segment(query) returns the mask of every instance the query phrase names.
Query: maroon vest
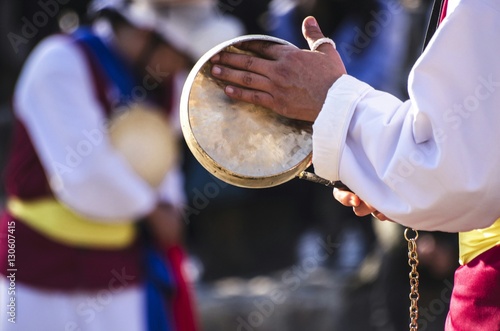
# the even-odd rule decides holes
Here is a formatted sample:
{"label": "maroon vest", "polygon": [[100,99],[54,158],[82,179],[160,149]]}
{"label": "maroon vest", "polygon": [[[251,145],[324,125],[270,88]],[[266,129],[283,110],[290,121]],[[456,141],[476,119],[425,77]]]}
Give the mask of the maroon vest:
{"label": "maroon vest", "polygon": [[[10,269],[15,269],[15,277],[17,281],[36,287],[51,289],[67,290],[88,289],[107,289],[111,286],[115,287],[138,282],[142,279],[141,264],[142,246],[139,239],[132,245],[124,249],[115,250],[91,249],[64,245],[47,238],[12,216],[5,211],[0,220],[0,273],[7,275],[11,273]],[[23,200],[29,200],[53,195],[45,173],[27,130],[20,120],[16,120],[14,124],[14,134],[11,144],[10,156],[5,171],[6,192],[8,196],[15,196]],[[96,99],[101,103],[106,111],[106,115],[110,115],[111,107],[107,95],[107,78],[104,74],[93,54],[83,43],[76,42],[87,60],[88,67],[92,74]],[[9,254],[8,238],[15,238],[15,262]]]}

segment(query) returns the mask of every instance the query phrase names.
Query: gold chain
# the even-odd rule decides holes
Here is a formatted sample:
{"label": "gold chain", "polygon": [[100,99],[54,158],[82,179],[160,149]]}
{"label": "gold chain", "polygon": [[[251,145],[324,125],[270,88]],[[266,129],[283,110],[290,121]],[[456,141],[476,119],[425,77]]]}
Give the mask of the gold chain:
{"label": "gold chain", "polygon": [[[409,330],[412,331],[418,331],[418,317],[419,313],[418,308],[419,292],[418,288],[419,284],[419,274],[417,270],[417,267],[419,263],[416,240],[418,239],[418,231],[410,228],[406,228],[404,232],[404,236],[408,244],[408,263],[411,268],[409,275],[410,291],[409,297],[410,301],[409,314],[410,319]],[[411,232],[413,232],[413,237],[410,238]]]}

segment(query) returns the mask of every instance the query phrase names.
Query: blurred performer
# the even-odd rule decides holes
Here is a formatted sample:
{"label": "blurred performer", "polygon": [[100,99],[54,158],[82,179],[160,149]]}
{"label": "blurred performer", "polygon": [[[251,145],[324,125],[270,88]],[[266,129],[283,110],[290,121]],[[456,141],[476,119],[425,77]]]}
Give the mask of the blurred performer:
{"label": "blurred performer", "polygon": [[[0,265],[2,274],[0,291],[1,305],[10,311],[0,319],[0,330],[159,330],[193,330],[197,328],[193,302],[181,268],[184,255],[181,241],[182,225],[183,181],[179,169],[166,162],[161,178],[149,175],[148,171],[163,160],[143,157],[160,154],[169,146],[168,135],[156,145],[136,145],[149,129],[129,136],[118,123],[133,122],[132,130],[143,128],[145,121],[151,123],[151,130],[160,123],[166,112],[176,124],[179,90],[183,72],[208,49],[218,43],[243,33],[240,22],[219,14],[213,1],[95,1],[91,9],[96,16],[92,28],[80,28],[74,34],[49,37],[36,48],[26,63],[17,85],[14,101],[16,120],[10,160],[5,174],[8,197],[7,208],[1,219]],[[137,154],[128,154],[127,148],[135,144]],[[165,109],[160,115],[145,108]],[[176,153],[174,147],[167,152]]]}

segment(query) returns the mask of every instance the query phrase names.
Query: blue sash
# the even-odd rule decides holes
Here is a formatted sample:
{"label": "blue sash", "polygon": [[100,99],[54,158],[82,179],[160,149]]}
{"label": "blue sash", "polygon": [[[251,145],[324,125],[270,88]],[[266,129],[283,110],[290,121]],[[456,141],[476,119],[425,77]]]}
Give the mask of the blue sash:
{"label": "blue sash", "polygon": [[[173,277],[166,262],[165,257],[151,245],[152,238],[147,237],[145,251],[145,282],[147,313],[147,323],[149,331],[172,331],[172,317],[169,313],[172,309],[171,305],[168,300],[172,295],[173,290],[175,286]],[[82,44],[94,55],[102,71],[109,80],[120,93],[120,104],[126,104],[133,101],[132,94],[134,86],[138,86],[131,66],[118,54],[104,44],[100,38],[93,34],[91,30],[87,28],[81,28],[73,33],[74,40]]]}
{"label": "blue sash", "polygon": [[109,81],[120,93],[120,103],[128,103],[133,100],[132,91],[138,84],[132,68],[130,64],[125,59],[112,49],[105,45],[103,41],[98,37],[88,28],[80,28],[73,33],[73,37],[76,41],[82,43],[95,56],[95,60],[98,62],[103,73],[108,77]]}

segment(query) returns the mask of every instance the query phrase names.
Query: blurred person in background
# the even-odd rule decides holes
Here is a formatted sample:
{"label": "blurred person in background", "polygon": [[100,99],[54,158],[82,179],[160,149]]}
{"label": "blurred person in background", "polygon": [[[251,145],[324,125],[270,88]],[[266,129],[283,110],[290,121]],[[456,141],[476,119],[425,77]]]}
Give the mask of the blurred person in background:
{"label": "blurred person in background", "polygon": [[[8,164],[5,170],[7,205],[1,219],[0,263],[1,267],[0,298],[2,307],[10,307],[8,316],[0,320],[1,330],[159,330],[197,330],[194,304],[182,267],[184,256],[182,239],[183,177],[176,164],[154,181],[135,166],[137,161],[153,165],[158,159],[136,160],[118,150],[110,133],[119,119],[137,119],[135,110],[160,109],[156,123],[168,116],[167,126],[178,126],[178,98],[186,71],[208,48],[243,33],[241,24],[233,18],[220,15],[213,1],[129,1],[94,1],[90,7],[95,19],[90,27],[81,27],[72,33],[52,36],[42,41],[29,56],[16,87],[13,104],[15,117],[14,131]],[[156,146],[138,146],[157,155],[168,141],[158,141]]]}
{"label": "blurred person in background", "polygon": [[[78,25],[87,21],[87,6],[90,0],[73,0],[69,1],[61,0],[0,0],[0,35],[5,36],[1,41],[2,52],[0,54],[0,87],[0,143],[0,169],[4,168],[6,161],[6,152],[10,138],[13,119],[10,104],[15,82],[26,58],[35,45],[48,35],[62,31],[70,32]],[[4,201],[4,188],[0,185],[0,201]]]}

